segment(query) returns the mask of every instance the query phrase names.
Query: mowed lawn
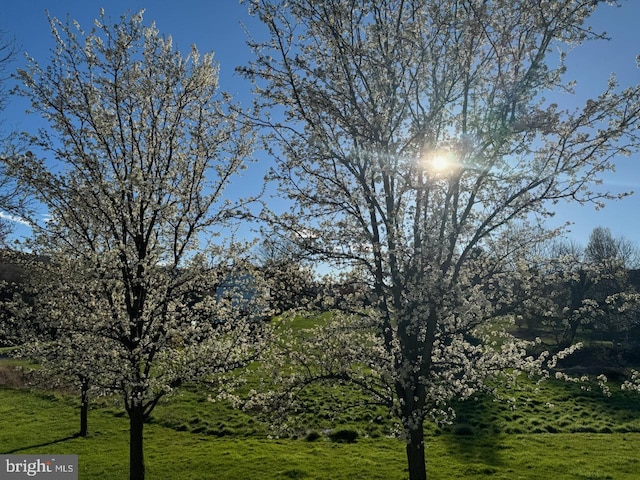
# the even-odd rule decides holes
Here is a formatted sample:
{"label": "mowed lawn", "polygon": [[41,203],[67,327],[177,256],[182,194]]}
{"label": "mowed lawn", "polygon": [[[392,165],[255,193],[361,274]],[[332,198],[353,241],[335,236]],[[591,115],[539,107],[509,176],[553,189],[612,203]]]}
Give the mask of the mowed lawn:
{"label": "mowed lawn", "polygon": [[[261,434],[252,435],[228,433],[220,436],[175,430],[156,420],[146,427],[146,462],[149,479],[237,480],[242,479],[383,479],[407,479],[403,442],[392,438],[360,438],[354,443],[336,443],[322,437],[314,441],[302,439],[273,439]],[[531,479],[640,479],[640,433],[544,433],[516,434],[476,432],[472,435],[442,433],[429,436],[427,450],[429,479],[447,480],[456,478]],[[90,413],[90,435],[86,438],[73,438],[78,426],[78,405],[73,397],[60,394],[1,387],[0,392],[0,453],[79,454],[80,479],[105,480],[128,478],[128,421],[117,409],[101,406],[93,408]],[[201,409],[215,409],[217,404],[202,405]]]}

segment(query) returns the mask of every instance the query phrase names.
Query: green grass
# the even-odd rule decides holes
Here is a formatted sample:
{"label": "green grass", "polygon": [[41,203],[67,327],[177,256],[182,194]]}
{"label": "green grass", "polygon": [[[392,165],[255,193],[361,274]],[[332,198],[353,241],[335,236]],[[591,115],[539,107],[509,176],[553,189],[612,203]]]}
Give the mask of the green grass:
{"label": "green grass", "polygon": [[[214,478],[222,480],[243,478],[278,479],[403,479],[407,477],[402,441],[386,437],[370,438],[359,437],[355,443],[332,442],[324,435],[314,441],[268,438],[261,426],[251,425],[246,415],[222,404],[203,401],[198,392],[188,392],[160,407],[145,430],[146,461],[149,479],[177,478],[199,480]],[[637,478],[640,433],[497,433],[473,424],[473,436],[464,436],[443,432],[427,437],[427,461],[431,480],[458,478],[473,479],[630,479]],[[116,406],[95,406],[90,413],[90,435],[86,438],[73,438],[78,426],[78,406],[75,398],[57,393],[0,388],[0,416],[3,427],[0,431],[0,453],[38,453],[79,454],[80,479],[118,479],[127,477],[128,441],[128,420]],[[492,411],[477,403],[465,405],[468,422],[475,422],[469,411],[478,411],[477,418],[509,422],[514,425],[526,418],[525,426],[544,420],[549,424],[556,420],[569,419],[598,425],[613,418],[626,420],[628,426],[634,424],[634,406],[611,398],[598,402],[595,392],[586,392],[585,398],[574,397],[571,388],[567,392],[562,414],[546,416],[533,394],[561,396],[562,385],[551,385],[536,392],[527,392],[530,402],[515,410],[491,402]],[[224,418],[230,433],[219,436],[216,425]],[[582,412],[599,404],[602,411],[594,411],[593,418],[582,418]],[[606,405],[611,405],[610,418],[604,413]],[[176,411],[182,411],[185,419],[176,417]],[[205,429],[197,431],[197,425],[206,425]]]}
{"label": "green grass", "polygon": [[267,438],[268,430],[266,426],[252,416],[238,409],[234,408],[227,402],[210,402],[207,392],[190,389],[183,389],[179,394],[169,400],[159,404],[154,411],[150,423],[170,428],[177,431],[182,431],[211,437],[219,437],[232,436],[245,438],[250,437],[256,437]]}
{"label": "green grass", "polygon": [[16,351],[16,347],[0,347],[0,366],[19,366],[27,368],[37,368],[37,365],[30,361],[22,359],[18,359],[11,356]]}
{"label": "green grass", "polygon": [[319,326],[325,325],[332,315],[329,311],[321,314],[299,314],[292,317],[284,317],[280,319],[274,319],[275,324],[280,327],[284,326],[284,327],[293,329],[296,332],[307,330]]}
{"label": "green grass", "polygon": [[[231,435],[220,437],[214,435],[189,433],[162,426],[154,422],[146,427],[145,434],[146,463],[149,479],[187,479],[200,480],[209,478],[224,479],[254,478],[267,479],[305,478],[312,479],[345,479],[360,478],[361,472],[368,472],[366,478],[377,479],[403,479],[404,461],[401,442],[391,439],[358,442],[351,444],[322,441],[310,442],[302,440],[256,438]],[[118,479],[127,477],[128,446],[128,421],[114,409],[101,407],[90,411],[90,435],[86,438],[73,438],[77,430],[78,412],[74,399],[63,395],[4,388],[0,388],[0,411],[3,427],[0,431],[0,454],[27,453],[79,454],[80,479]]]}
{"label": "green grass", "polygon": [[524,383],[520,389],[504,392],[504,396],[511,398],[511,403],[497,402],[490,398],[485,398],[475,402],[466,402],[455,405],[457,416],[455,424],[445,431],[454,432],[457,425],[467,425],[477,434],[483,435],[490,434],[591,433],[640,433],[640,396],[633,392],[623,391],[616,385],[610,385],[611,397],[605,396],[595,384],[568,383],[557,380],[549,380],[538,385]]}
{"label": "green grass", "polygon": [[[304,410],[298,417],[300,427],[289,438],[276,438],[259,418],[233,408],[227,402],[209,402],[208,392],[198,389],[185,389],[157,406],[145,431],[145,448],[148,479],[236,480],[241,478],[272,479],[378,479],[401,480],[407,478],[404,444],[389,435],[395,429],[385,410],[361,406],[335,412],[332,396],[353,398],[354,392],[347,387],[316,386],[310,387],[303,402]],[[589,392],[583,385],[551,380],[538,385],[524,379],[515,389],[502,391],[502,395],[511,402],[497,402],[487,396],[455,405],[458,415],[453,425],[441,429],[427,423],[427,466],[430,480],[469,479],[507,479],[511,480],[636,479],[640,468],[640,395],[623,391],[611,384],[612,397],[606,397],[592,384]],[[0,453],[79,454],[80,479],[123,479],[128,477],[128,421],[125,413],[113,397],[95,400],[89,416],[89,437],[75,438],[79,425],[79,402],[73,395],[0,386]],[[3,357],[0,364],[6,378],[20,381],[22,377],[12,375],[12,369],[28,366]],[[315,326],[317,318],[293,323],[300,330]]]}

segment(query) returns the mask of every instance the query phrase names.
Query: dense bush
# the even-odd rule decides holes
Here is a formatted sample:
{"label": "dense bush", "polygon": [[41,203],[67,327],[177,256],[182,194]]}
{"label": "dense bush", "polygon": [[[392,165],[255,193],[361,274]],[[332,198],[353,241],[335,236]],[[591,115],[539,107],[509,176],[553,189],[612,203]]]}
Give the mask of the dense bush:
{"label": "dense bush", "polygon": [[355,443],[359,435],[357,431],[350,429],[336,429],[329,434],[329,438],[334,442],[343,443]]}

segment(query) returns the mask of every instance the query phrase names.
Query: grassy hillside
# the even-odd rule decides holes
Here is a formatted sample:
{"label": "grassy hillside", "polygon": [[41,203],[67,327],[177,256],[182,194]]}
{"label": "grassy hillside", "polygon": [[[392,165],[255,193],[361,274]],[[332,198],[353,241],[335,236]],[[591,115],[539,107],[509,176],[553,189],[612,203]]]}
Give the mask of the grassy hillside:
{"label": "grassy hillside", "polygon": [[[375,410],[361,407],[335,413],[329,390],[319,387],[309,391],[307,412],[301,415],[298,433],[288,438],[275,438],[271,430],[258,418],[233,408],[227,403],[209,401],[208,392],[201,389],[188,389],[158,405],[145,431],[146,461],[149,479],[237,480],[242,478],[261,479],[372,479],[399,480],[407,478],[404,444],[391,436],[395,426],[382,408]],[[430,480],[469,479],[637,479],[640,466],[640,395],[622,391],[614,384],[608,398],[594,384],[576,384],[550,380],[538,385],[524,380],[515,389],[502,391],[503,403],[487,397],[455,405],[458,416],[454,424],[445,428],[427,427],[427,460]],[[74,437],[79,428],[79,401],[73,394],[26,388],[20,368],[33,366],[2,356],[0,364],[0,453],[79,454],[80,479],[103,480],[123,479],[128,477],[128,422],[126,414],[114,399],[103,398],[94,402],[89,418],[89,437]],[[308,324],[301,321],[299,328],[308,328]]]}
{"label": "grassy hillside", "polygon": [[[428,439],[428,468],[432,479],[468,478],[523,479],[635,479],[639,468],[640,431],[639,398],[614,388],[610,399],[595,391],[583,391],[580,386],[552,381],[536,389],[528,384],[514,394],[515,406],[486,400],[459,405],[459,421],[449,429],[442,431],[433,429]],[[365,437],[372,421],[345,413],[339,427],[356,431],[361,435],[352,443],[332,441],[328,435],[295,439],[269,439],[267,428],[257,420],[224,404],[208,402],[206,392],[188,391],[159,407],[146,431],[146,458],[149,479],[233,479],[244,478],[277,479],[405,479],[404,445],[398,440],[380,435]],[[1,387],[0,392],[0,453],[71,453],[80,455],[80,479],[118,479],[127,477],[128,422],[123,412],[108,401],[99,402],[90,412],[90,437],[74,438],[78,425],[78,401],[72,396],[42,391]],[[316,428],[323,425],[328,433],[336,428],[333,420],[319,419]]]}

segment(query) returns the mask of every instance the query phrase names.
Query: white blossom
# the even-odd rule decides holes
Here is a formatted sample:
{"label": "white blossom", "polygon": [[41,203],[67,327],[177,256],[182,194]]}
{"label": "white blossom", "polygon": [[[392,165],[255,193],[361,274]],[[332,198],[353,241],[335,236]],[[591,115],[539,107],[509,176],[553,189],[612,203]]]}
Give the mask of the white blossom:
{"label": "white blossom", "polygon": [[102,13],[94,31],[86,34],[55,19],[49,19],[57,47],[49,65],[44,68],[34,61],[17,75],[23,84],[18,90],[32,102],[32,109],[48,121],[50,128],[28,137],[33,146],[43,150],[48,162],[29,156],[13,159],[13,174],[46,206],[50,220],[43,226],[34,221],[35,235],[29,249],[42,257],[39,300],[44,322],[55,323],[55,342],[48,345],[46,359],[63,369],[87,371],[93,385],[120,394],[132,425],[131,478],[143,478],[142,428],[158,401],[186,383],[205,379],[222,390],[232,385],[224,375],[256,358],[265,330],[259,316],[262,293],[261,281],[243,257],[247,247],[219,237],[241,219],[251,198],[232,200],[225,189],[250,159],[252,138],[248,130],[240,125],[227,96],[218,93],[218,68],[211,53],[200,55],[194,46],[185,57],[175,50],[170,37],[161,36],[155,26],[145,26],[140,12],[111,25]]}
{"label": "white blossom", "polygon": [[[254,0],[249,3],[271,34],[263,43],[254,43],[255,60],[241,71],[254,82],[259,126],[272,128],[264,135],[266,149],[278,162],[270,177],[291,201],[292,211],[287,215],[264,214],[278,231],[309,232],[314,241],[300,244],[313,256],[355,276],[371,295],[353,296],[347,313],[336,312],[325,333],[314,331],[310,347],[292,348],[289,359],[304,367],[286,388],[329,375],[343,377],[388,400],[406,432],[410,479],[425,479],[423,421],[430,416],[440,420],[448,415],[447,404],[453,398],[466,398],[500,380],[510,381],[513,370],[545,376],[545,361],[553,363],[562,357],[534,356],[528,350],[531,345],[513,338],[506,329],[492,334],[492,324],[517,313],[515,289],[519,259],[539,243],[560,233],[543,229],[544,219],[553,214],[553,205],[562,199],[599,203],[613,196],[596,186],[601,173],[612,168],[615,155],[637,149],[639,87],[621,91],[612,81],[603,93],[575,111],[539,100],[547,93],[566,89],[565,54],[553,58],[553,47],[567,48],[598,36],[583,25],[598,2],[552,1],[539,2],[431,0],[351,0],[340,2]],[[541,302],[540,312],[551,320],[558,310],[549,302]],[[523,282],[533,295],[524,295],[524,303],[539,300],[526,275]],[[349,322],[357,329],[338,340],[328,332],[349,332]],[[375,350],[379,368],[364,369]],[[448,161],[434,168],[434,157],[446,154]],[[587,304],[578,314],[587,321],[592,306]]]}

